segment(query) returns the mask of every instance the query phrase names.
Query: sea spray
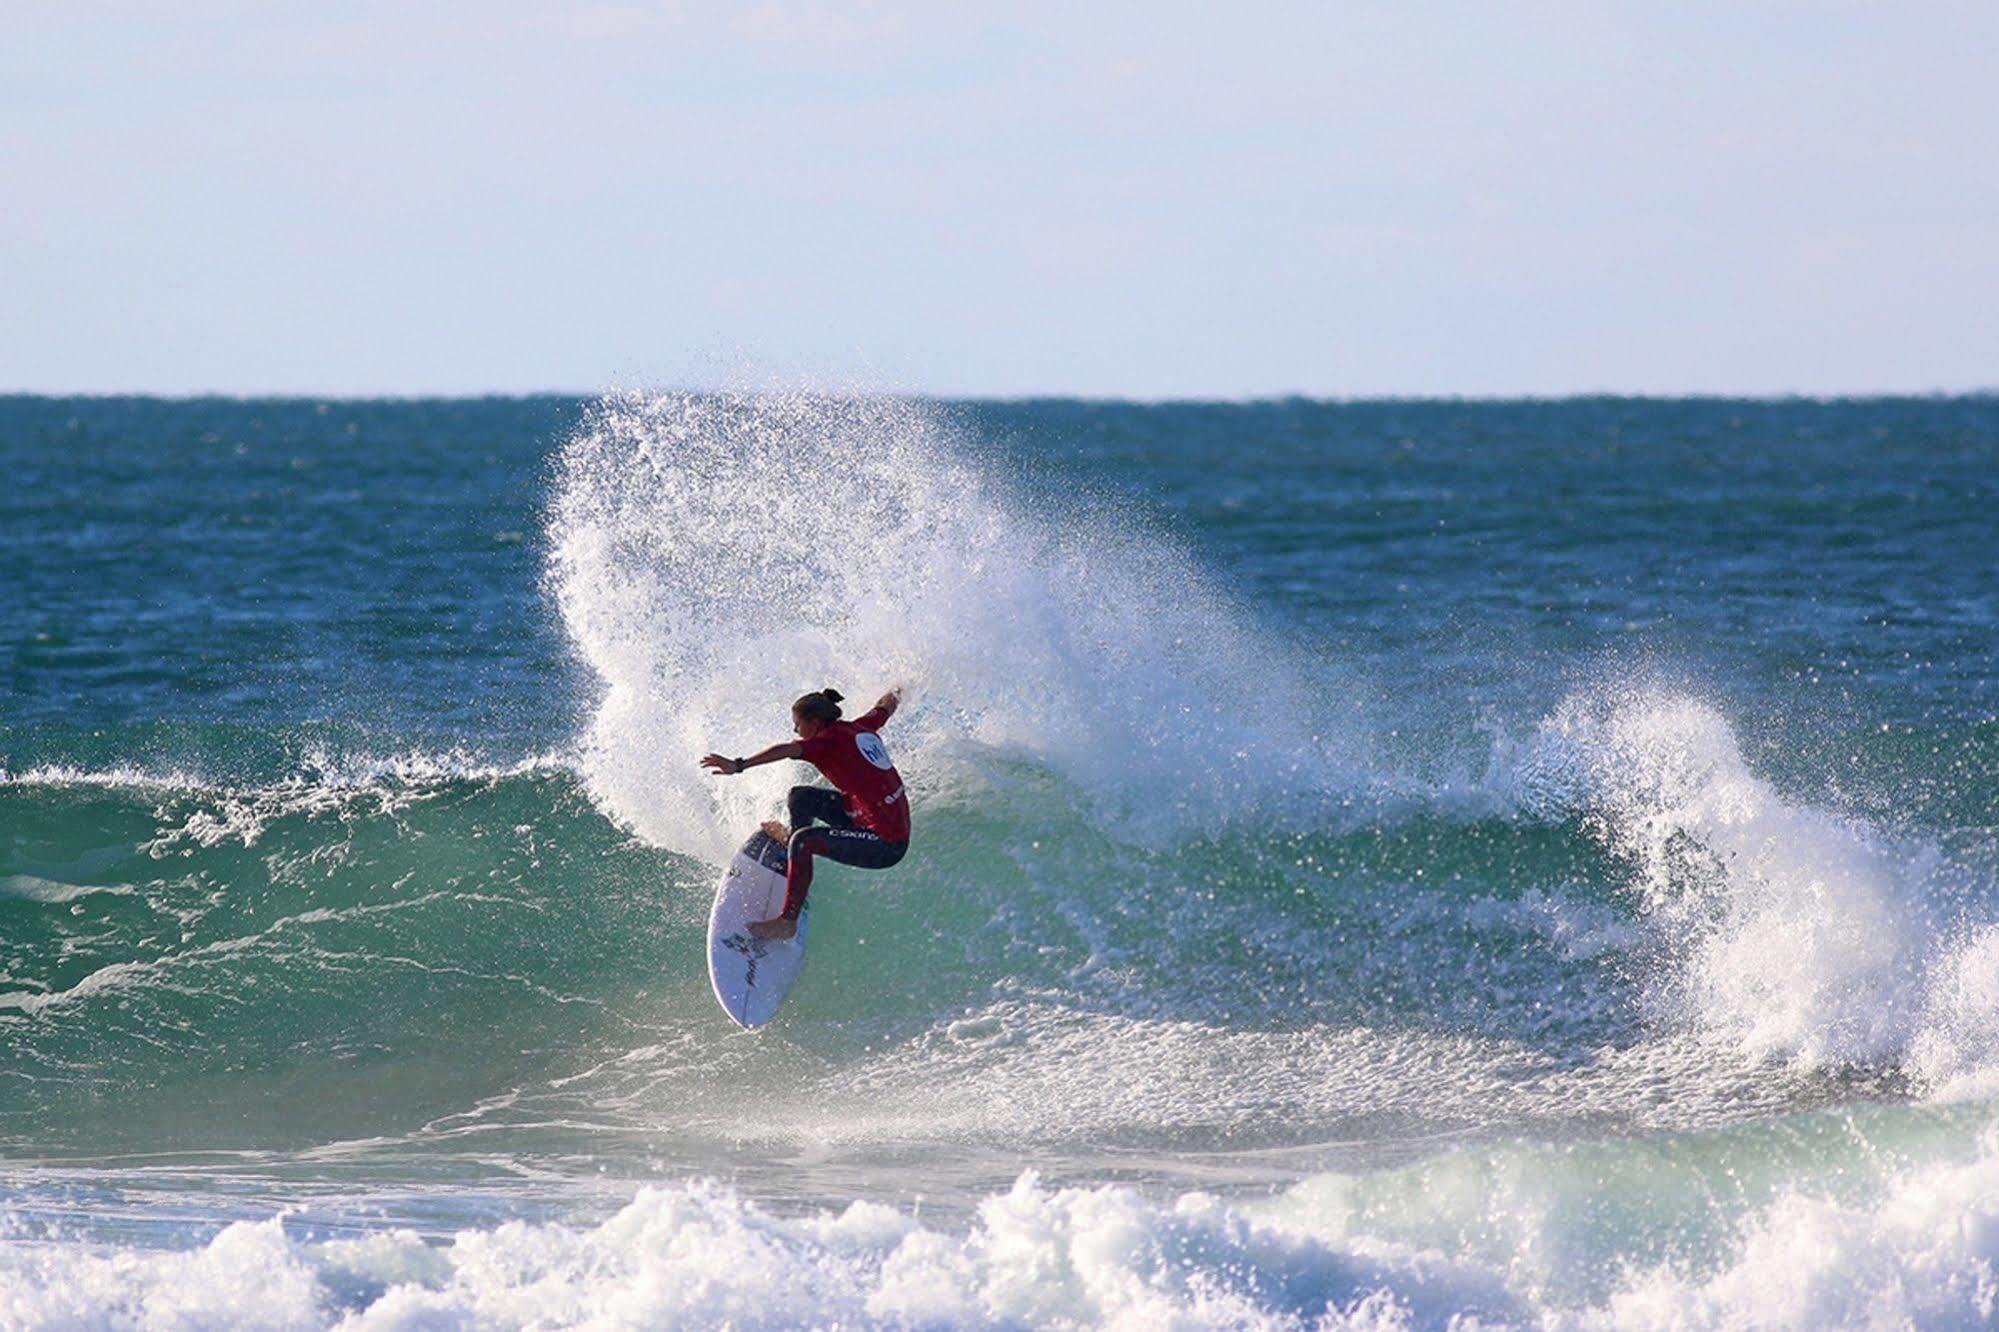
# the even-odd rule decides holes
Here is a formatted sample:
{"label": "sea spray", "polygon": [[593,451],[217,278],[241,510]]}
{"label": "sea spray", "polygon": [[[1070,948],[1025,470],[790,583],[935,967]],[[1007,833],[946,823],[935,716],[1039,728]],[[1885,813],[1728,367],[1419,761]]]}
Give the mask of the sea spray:
{"label": "sea spray", "polygon": [[1961,927],[1953,944],[1943,888],[1953,870],[1923,838],[1889,836],[1859,818],[1786,798],[1746,763],[1734,731],[1716,705],[1695,696],[1628,680],[1571,694],[1542,722],[1524,751],[1505,760],[1504,777],[1528,810],[1577,819],[1630,866],[1629,890],[1648,919],[1666,963],[1667,981],[1653,994],[1662,1018],[1722,1035],[1750,1054],[1793,1058],[1809,1065],[1898,1062],[1912,1053],[1929,1077],[1962,1062],[1966,1049],[1999,1048],[1999,1013],[1976,961],[1991,935]]}
{"label": "sea spray", "polygon": [[980,782],[964,760],[969,748],[1021,756],[1059,771],[1101,806],[1103,825],[1126,836],[1181,836],[1249,816],[1272,798],[1353,791],[1363,754],[1340,709],[1322,705],[1299,661],[1219,594],[1182,550],[1098,505],[1037,506],[995,481],[937,406],[903,399],[774,394],[620,394],[597,404],[560,454],[550,509],[550,586],[576,650],[601,687],[583,742],[585,772],[606,810],[658,844],[715,858],[753,821],[774,811],[790,774],[778,769],[722,784],[699,773],[693,760],[717,745],[734,754],[786,737],[785,704],[803,690],[831,683],[858,698],[895,682],[911,690],[889,738],[922,806],[951,778]]}
{"label": "sea spray", "polygon": [[1999,1094],[1999,925],[1963,926],[1941,944],[1941,961],[1929,974],[1921,1025],[1910,1051],[1909,1067],[1933,1095],[1955,1099],[1990,1099]]}

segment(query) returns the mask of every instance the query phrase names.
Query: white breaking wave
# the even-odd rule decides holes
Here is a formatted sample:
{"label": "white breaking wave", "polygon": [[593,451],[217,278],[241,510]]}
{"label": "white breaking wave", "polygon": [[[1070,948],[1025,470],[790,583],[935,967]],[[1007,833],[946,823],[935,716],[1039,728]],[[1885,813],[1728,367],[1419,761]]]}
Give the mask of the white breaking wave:
{"label": "white breaking wave", "polygon": [[199,775],[180,770],[154,771],[123,763],[104,769],[93,769],[66,764],[45,764],[19,771],[0,769],[0,786],[37,787],[60,789],[75,787],[154,792],[198,791],[213,784]]}
{"label": "white breaking wave", "polygon": [[[1266,1203],[1232,1204],[1200,1192],[1162,1203],[1121,1187],[1049,1189],[1028,1174],[1008,1192],[987,1197],[961,1227],[929,1225],[904,1210],[858,1201],[841,1210],[783,1216],[711,1183],[647,1188],[597,1226],[517,1221],[431,1243],[406,1230],[320,1243],[292,1234],[280,1219],[233,1223],[196,1248],[169,1251],[20,1235],[0,1248],[0,1311],[8,1328],[339,1328],[354,1332],[441,1328],[1181,1328],[1403,1328],[1984,1327],[1999,1309],[1999,1147],[1988,1132],[1972,1159],[1912,1165],[1847,1194],[1788,1187],[1742,1211],[1708,1208],[1693,1223],[1710,1237],[1706,1256],[1645,1257],[1644,1224],[1612,1225],[1563,1205],[1562,1161],[1551,1153],[1466,1155],[1475,1188],[1439,1192],[1435,1166],[1371,1176],[1319,1176]],[[1671,1203],[1693,1196],[1660,1177]]]}
{"label": "white breaking wave", "polygon": [[1526,809],[1575,817],[1633,868],[1632,886],[1647,925],[1671,960],[1671,982],[1654,996],[1666,1016],[1730,1038],[1752,1055],[1794,1059],[1810,1067],[1901,1060],[1931,1086],[1976,1084],[1983,1069],[1999,1070],[1999,988],[1991,980],[1999,953],[1999,932],[1953,923],[1942,907],[1954,870],[1925,839],[1890,837],[1861,819],[1789,800],[1752,770],[1728,721],[1711,703],[1665,689],[1625,686],[1585,691],[1563,700],[1520,753],[1504,756],[1501,780]]}
{"label": "white breaking wave", "polygon": [[1991,1098],[1999,1095],[1999,926],[1988,925],[1966,930],[1955,936],[1929,978],[1921,1027],[1910,1051],[1910,1067],[1937,1096],[1952,1099]]}
{"label": "white breaking wave", "polygon": [[602,686],[583,744],[591,791],[611,815],[657,844],[718,859],[752,822],[773,812],[791,775],[777,768],[719,782],[696,768],[704,752],[743,753],[789,737],[788,703],[805,690],[835,686],[862,708],[887,685],[909,685],[908,705],[885,736],[906,770],[925,775],[918,806],[951,780],[980,780],[966,756],[996,749],[1049,765],[1103,806],[1109,828],[1175,833],[1243,815],[1269,794],[1347,790],[1357,769],[1352,737],[1335,739],[1302,670],[1211,587],[1182,552],[1107,513],[1040,514],[988,478],[931,405],[899,399],[785,395],[621,395],[601,401],[561,454],[551,507],[549,584],[575,648]]}
{"label": "white breaking wave", "polygon": [[555,754],[540,754],[501,763],[458,749],[436,752],[413,748],[392,754],[352,753],[316,748],[307,752],[294,773],[266,781],[229,780],[182,769],[153,770],[125,764],[98,769],[59,764],[41,765],[16,772],[0,769],[0,786],[55,789],[80,788],[133,793],[159,802],[159,817],[178,819],[141,849],[158,854],[180,845],[215,846],[230,842],[252,847],[272,823],[285,817],[344,811],[357,806],[375,813],[394,813],[460,782],[497,782],[511,777],[571,769],[570,762]]}
{"label": "white breaking wave", "polygon": [[245,782],[185,769],[156,770],[123,763],[99,770],[67,764],[44,764],[14,772],[0,767],[0,786],[63,788],[79,787],[154,793],[245,792],[313,787],[333,791],[376,788],[388,784],[419,785],[461,781],[491,781],[515,775],[568,767],[566,761],[554,754],[539,754],[508,762],[497,762],[461,749],[434,751],[412,748],[389,754],[345,752],[318,747],[306,751],[295,773],[266,783]]}

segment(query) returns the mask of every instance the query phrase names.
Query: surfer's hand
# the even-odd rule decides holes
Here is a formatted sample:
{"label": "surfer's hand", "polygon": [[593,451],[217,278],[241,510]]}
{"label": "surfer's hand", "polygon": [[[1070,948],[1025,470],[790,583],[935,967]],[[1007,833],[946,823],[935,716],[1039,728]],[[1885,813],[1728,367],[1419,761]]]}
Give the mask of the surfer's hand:
{"label": "surfer's hand", "polygon": [[717,775],[737,775],[743,770],[741,762],[712,752],[701,760],[701,766],[710,770]]}

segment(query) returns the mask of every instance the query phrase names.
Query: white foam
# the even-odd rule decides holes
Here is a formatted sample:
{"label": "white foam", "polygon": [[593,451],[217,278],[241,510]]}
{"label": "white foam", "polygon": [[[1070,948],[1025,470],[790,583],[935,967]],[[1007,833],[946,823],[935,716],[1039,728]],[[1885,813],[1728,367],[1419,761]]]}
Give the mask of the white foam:
{"label": "white foam", "polygon": [[1891,1168],[1857,1184],[1837,1161],[1826,1163],[1838,1184],[1731,1190],[1697,1143],[1674,1155],[1611,1142],[1575,1158],[1550,1149],[1484,1148],[1374,1176],[1321,1175],[1268,1202],[1230,1203],[1201,1192],[1159,1201],[1122,1187],[1047,1188],[1029,1173],[956,1225],[927,1222],[906,1210],[858,1201],[838,1210],[781,1214],[714,1183],[648,1187],[599,1224],[514,1221],[429,1243],[407,1230],[315,1243],[276,1219],[232,1224],[188,1250],[159,1250],[39,1235],[17,1223],[0,1251],[0,1322],[11,1328],[335,1327],[361,1332],[424,1328],[648,1327],[1442,1328],[1987,1327],[1999,1307],[1999,1147],[1987,1133],[1973,1154]]}
{"label": "white foam", "polygon": [[95,895],[130,896],[135,891],[130,885],[109,885],[75,884],[26,874],[0,875],[0,899],[14,899],[49,904],[62,904]]}
{"label": "white foam", "polygon": [[325,1292],[306,1252],[288,1238],[277,1220],[231,1224],[201,1247],[175,1252],[67,1243],[17,1241],[0,1247],[0,1324],[16,1329],[93,1328],[181,1329],[220,1327],[303,1329],[330,1325]]}
{"label": "white foam", "polygon": [[1251,1211],[1338,1248],[1399,1252],[1448,1252],[1503,1279],[1537,1325],[1558,1328],[1670,1328],[1987,1327],[1999,1295],[1999,1143],[1988,1126],[1967,1158],[1933,1140],[1905,1161],[1892,1133],[1872,1142],[1862,1126],[1830,1118],[1777,1139],[1794,1150],[1774,1154],[1772,1136],[1760,1127],[1701,1139],[1601,1143],[1563,1149],[1520,1146],[1462,1150],[1412,1167],[1359,1176],[1325,1174]]}
{"label": "white foam", "polygon": [[[1218,1153],[1275,1153],[1250,1172],[1257,1179],[1277,1178],[1316,1143],[1395,1150],[1436,1135],[1526,1130],[1581,1120],[1626,1131],[1709,1126],[1793,1110],[1801,1084],[1708,1039],[1690,1034],[1593,1051],[1586,1060],[1527,1040],[1332,1023],[1254,1026],[1085,1012],[1047,1000],[1004,999],[964,1009],[921,1035],[827,1065],[803,1049],[763,1050],[710,1079],[689,1076],[690,1051],[679,1046],[631,1054],[566,1080],[561,1092],[610,1115],[652,1123],[667,1115],[686,1138],[779,1158],[846,1161],[871,1156],[888,1144],[916,1156],[1015,1153],[1023,1145],[1089,1160],[1108,1142],[1142,1160],[1150,1177],[1192,1184],[1208,1179]],[[757,1085],[758,1114],[744,1117],[739,1098],[746,1081]]]}
{"label": "white foam", "polygon": [[886,685],[909,685],[908,705],[886,736],[906,771],[930,775],[981,746],[1026,755],[1059,771],[1110,811],[1107,826],[1157,833],[1241,816],[1266,792],[1341,788],[1352,743],[1328,744],[1306,688],[1279,648],[1235,614],[1181,552],[1100,510],[1085,517],[1033,513],[985,475],[930,405],[901,400],[784,395],[625,395],[602,401],[563,452],[551,513],[550,584],[572,641],[603,687],[585,738],[585,768],[599,804],[652,842],[718,859],[800,774],[780,766],[718,781],[695,766],[708,750],[737,755],[789,737],[788,702],[809,688],[838,687],[862,708]]}
{"label": "white foam", "polygon": [[1344,1252],[1251,1220],[1208,1197],[1194,1195],[1163,1207],[1122,1188],[1048,1190],[1027,1175],[1011,1192],[988,1198],[964,1233],[927,1228],[904,1212],[868,1203],[801,1217],[781,1217],[712,1185],[650,1188],[595,1228],[518,1222],[458,1234],[438,1252],[407,1231],[317,1245],[289,1238],[277,1221],[232,1224],[203,1247],[179,1254],[18,1241],[0,1249],[5,1321],[9,1327],[339,1327],[354,1332],[443,1327],[793,1328],[806,1326],[1159,1328],[1395,1327],[1417,1310],[1433,1321],[1461,1309],[1507,1310],[1510,1302],[1491,1277],[1428,1255],[1386,1260]]}
{"label": "white foam", "polygon": [[1999,1154],[1988,1137],[1984,1154],[1969,1164],[1922,1167],[1897,1178],[1884,1193],[1855,1204],[1798,1192],[1788,1193],[1751,1220],[1729,1265],[1713,1275],[1692,1275],[1663,1266],[1628,1282],[1594,1321],[1628,1329],[1705,1327],[1808,1328],[1991,1328],[1999,1314]]}

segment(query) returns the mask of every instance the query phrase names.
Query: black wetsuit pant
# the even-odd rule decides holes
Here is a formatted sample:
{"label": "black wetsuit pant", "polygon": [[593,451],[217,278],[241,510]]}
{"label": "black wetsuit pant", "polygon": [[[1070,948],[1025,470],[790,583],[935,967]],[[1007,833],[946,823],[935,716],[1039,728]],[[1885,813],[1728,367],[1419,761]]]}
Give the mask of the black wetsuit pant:
{"label": "black wetsuit pant", "polygon": [[873,831],[855,826],[844,807],[840,792],[821,787],[796,785],[791,791],[787,801],[791,834],[788,846],[787,896],[783,916],[795,920],[805,904],[812,877],[814,855],[858,868],[883,869],[897,864],[907,851],[908,842],[887,842]]}

